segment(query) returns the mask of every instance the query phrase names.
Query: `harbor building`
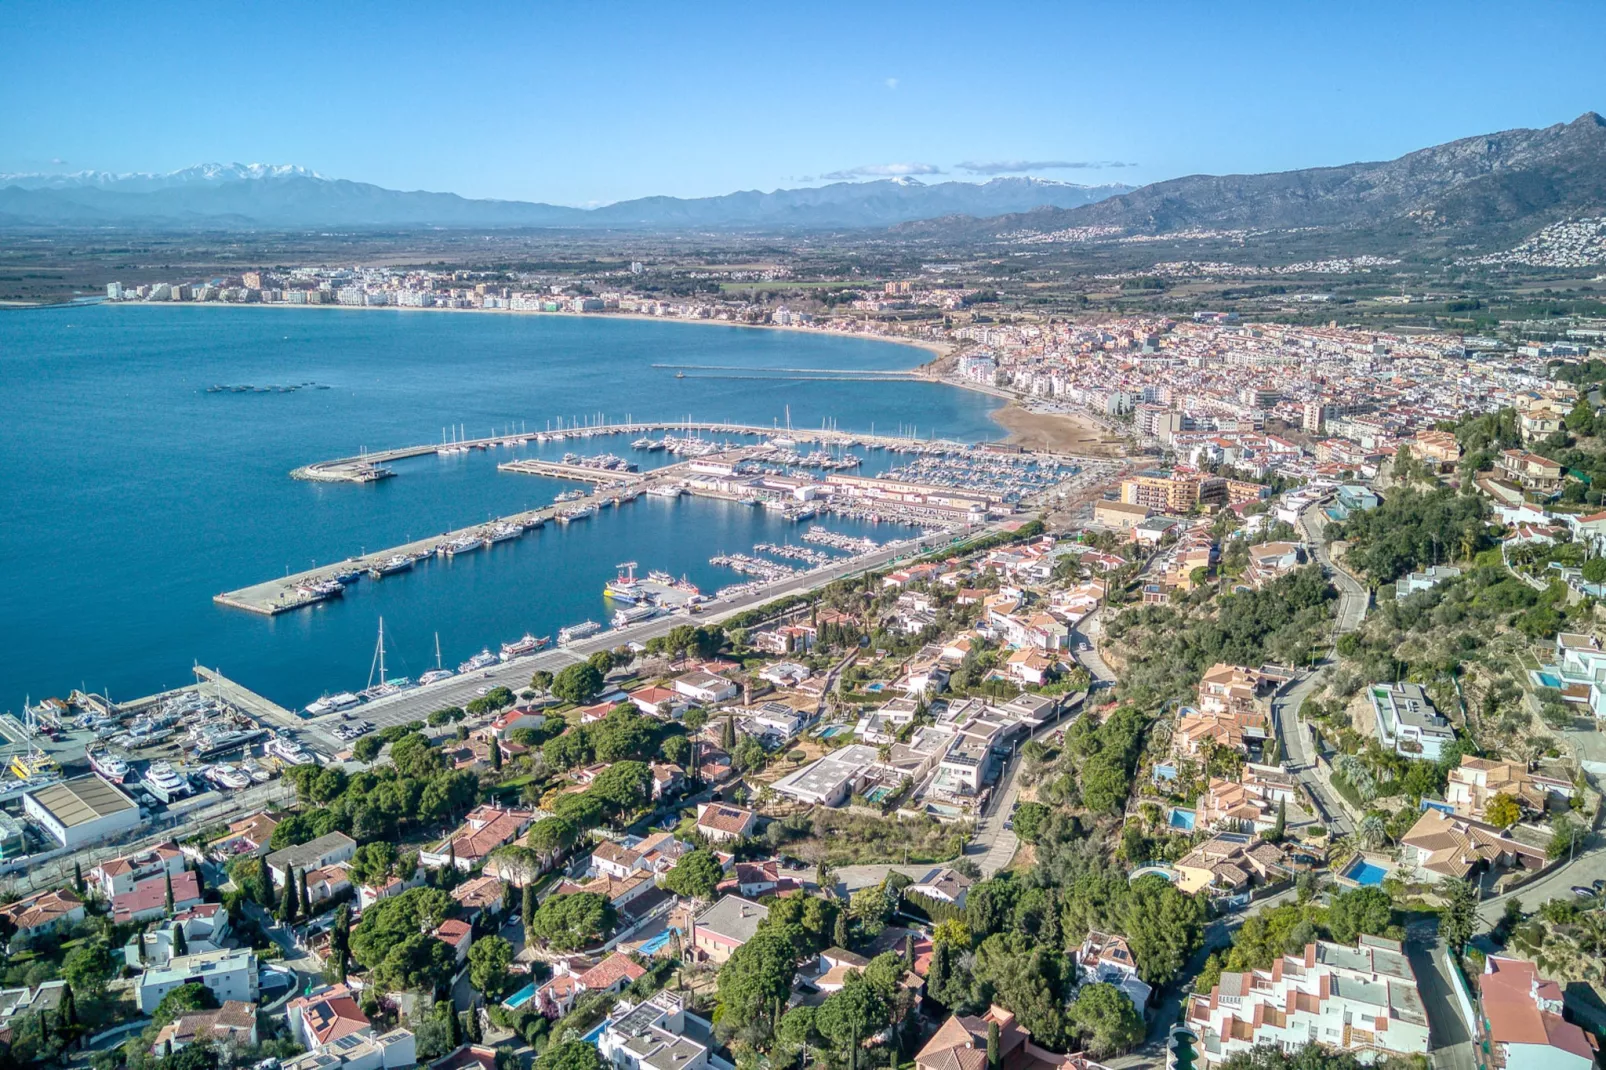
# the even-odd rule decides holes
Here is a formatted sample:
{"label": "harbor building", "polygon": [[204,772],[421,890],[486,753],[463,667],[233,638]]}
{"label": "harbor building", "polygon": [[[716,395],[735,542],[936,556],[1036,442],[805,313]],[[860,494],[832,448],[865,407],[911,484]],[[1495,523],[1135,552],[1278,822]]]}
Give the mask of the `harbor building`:
{"label": "harbor building", "polygon": [[116,786],[92,774],[62,781],[24,795],[24,812],[42,827],[63,847],[70,849],[101,840],[133,828],[141,823],[139,808],[131,798]]}

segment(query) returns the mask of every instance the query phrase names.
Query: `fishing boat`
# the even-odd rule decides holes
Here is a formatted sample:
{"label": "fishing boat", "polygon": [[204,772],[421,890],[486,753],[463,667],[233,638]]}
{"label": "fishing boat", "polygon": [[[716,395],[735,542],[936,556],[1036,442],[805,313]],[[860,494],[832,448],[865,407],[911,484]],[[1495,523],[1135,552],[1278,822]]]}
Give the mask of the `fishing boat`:
{"label": "fishing boat", "polygon": [[677,499],[686,491],[680,484],[656,484],[646,490],[648,496],[673,499]]}
{"label": "fishing boat", "polygon": [[446,543],[440,549],[443,554],[449,557],[482,549],[487,545],[485,539],[478,535],[471,535],[457,538]]}
{"label": "fishing boat", "polygon": [[393,555],[385,560],[370,567],[368,571],[370,576],[375,579],[410,570],[414,567],[415,562],[413,558],[407,555]]}
{"label": "fishing boat", "polygon": [[335,581],[343,585],[350,585],[357,582],[361,577],[363,573],[361,569],[353,568],[339,571],[335,574]]}
{"label": "fishing boat", "polygon": [[91,748],[86,751],[86,757],[92,770],[104,779],[119,786],[125,782],[130,770],[128,763],[121,758],[106,751]]}
{"label": "fishing boat", "polygon": [[521,537],[524,531],[521,525],[509,523],[499,523],[491,528],[487,537],[487,543],[494,544]]}
{"label": "fishing boat", "polygon": [[583,622],[560,629],[558,636],[559,645],[566,645],[599,633],[603,630],[601,625],[594,621],[588,620]]}
{"label": "fishing boat", "polygon": [[595,515],[596,509],[590,505],[563,511],[558,513],[555,519],[562,525],[567,525],[573,522],[586,519]]}

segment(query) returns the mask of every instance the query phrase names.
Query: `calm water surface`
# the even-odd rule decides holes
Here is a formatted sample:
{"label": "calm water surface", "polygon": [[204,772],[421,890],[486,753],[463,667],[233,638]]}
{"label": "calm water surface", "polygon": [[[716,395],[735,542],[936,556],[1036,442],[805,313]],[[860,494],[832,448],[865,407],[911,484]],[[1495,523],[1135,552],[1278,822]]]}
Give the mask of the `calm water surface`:
{"label": "calm water surface", "polygon": [[[987,396],[933,384],[676,379],[653,362],[781,368],[905,368],[926,359],[910,347],[851,338],[649,321],[322,309],[92,306],[0,315],[0,710],[83,685],[126,699],[185,682],[198,660],[290,706],[366,682],[379,616],[384,616],[391,673],[413,675],[433,666],[435,634],[449,668],[483,647],[609,613],[600,590],[621,560],[688,576],[707,591],[739,580],[707,557],[797,535],[799,528],[757,510],[706,501],[652,499],[383,582],[362,581],[339,603],[269,619],[218,607],[209,599],[218,592],[550,501],[566,483],[495,471],[513,450],[402,462],[397,477],[369,487],[292,481],[288,470],[309,461],[439,438],[448,425],[464,425],[470,436],[596,416],[775,423],[789,412],[794,426],[890,431],[913,424],[920,434],[972,439],[999,435]],[[542,455],[613,450],[648,465],[621,437],[528,448]],[[290,385],[308,382],[330,386],[287,393],[206,393],[210,384]],[[830,520],[828,527],[887,540],[895,531]],[[894,459],[864,451],[877,470]]]}

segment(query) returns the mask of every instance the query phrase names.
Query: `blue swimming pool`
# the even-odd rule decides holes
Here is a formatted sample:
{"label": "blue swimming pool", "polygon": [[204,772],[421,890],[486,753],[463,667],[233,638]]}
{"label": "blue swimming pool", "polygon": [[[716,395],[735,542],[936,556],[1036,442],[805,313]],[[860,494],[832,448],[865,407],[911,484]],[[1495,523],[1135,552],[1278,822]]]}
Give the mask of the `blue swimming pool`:
{"label": "blue swimming pool", "polygon": [[1387,870],[1360,857],[1344,871],[1343,876],[1359,885],[1370,887],[1379,886],[1387,875]]}
{"label": "blue swimming pool", "polygon": [[881,682],[876,682],[865,685],[864,690],[869,693],[879,693],[883,691],[886,685]]}
{"label": "blue swimming pool", "polygon": [[650,955],[664,947],[672,938],[674,930],[670,929],[665,930],[646,941],[638,948],[639,954]]}
{"label": "blue swimming pool", "polygon": [[605,1020],[584,1036],[582,1040],[587,1043],[595,1045],[598,1041],[610,1023],[610,1020]]}
{"label": "blue swimming pool", "polygon": [[532,981],[504,1001],[504,1005],[511,1009],[517,1010],[532,999],[537,989],[536,984]]}
{"label": "blue swimming pool", "polygon": [[1186,831],[1193,831],[1196,825],[1197,816],[1195,811],[1173,807],[1170,812],[1168,820],[1170,827]]}
{"label": "blue swimming pool", "polygon": [[852,730],[851,726],[843,725],[831,725],[819,730],[817,734],[818,738],[830,738],[835,735]]}
{"label": "blue swimming pool", "polygon": [[1564,685],[1562,680],[1555,675],[1547,672],[1539,671],[1534,674],[1542,687],[1561,690]]}

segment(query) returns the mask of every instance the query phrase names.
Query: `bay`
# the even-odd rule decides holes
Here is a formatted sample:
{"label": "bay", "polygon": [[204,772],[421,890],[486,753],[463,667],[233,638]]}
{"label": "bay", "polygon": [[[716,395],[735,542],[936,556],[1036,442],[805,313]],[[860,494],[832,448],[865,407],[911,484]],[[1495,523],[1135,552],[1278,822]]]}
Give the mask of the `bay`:
{"label": "bay", "polygon": [[[289,706],[365,683],[380,616],[384,616],[390,672],[412,676],[434,665],[435,634],[448,668],[481,648],[612,612],[600,592],[620,561],[683,575],[708,591],[741,579],[706,559],[796,537],[800,529],[763,511],[708,501],[643,499],[591,519],[376,583],[364,579],[339,603],[268,619],[216,606],[210,597],[221,591],[548,502],[566,483],[496,471],[515,451],[403,461],[397,478],[366,486],[309,483],[288,478],[296,465],[372,449],[435,441],[453,424],[472,436],[599,417],[716,420],[817,427],[827,418],[843,429],[975,439],[998,436],[988,396],[930,383],[677,378],[653,363],[780,368],[901,369],[927,359],[922,351],[891,343],[819,334],[626,319],[371,310],[101,305],[0,314],[0,709],[85,686],[123,700],[188,682],[193,662],[208,665]],[[536,455],[611,451],[651,464],[621,436],[528,448]],[[280,393],[207,393],[212,384],[287,385],[326,384]],[[896,531],[831,519],[824,526],[885,541]],[[862,451],[875,471],[896,459]]]}

